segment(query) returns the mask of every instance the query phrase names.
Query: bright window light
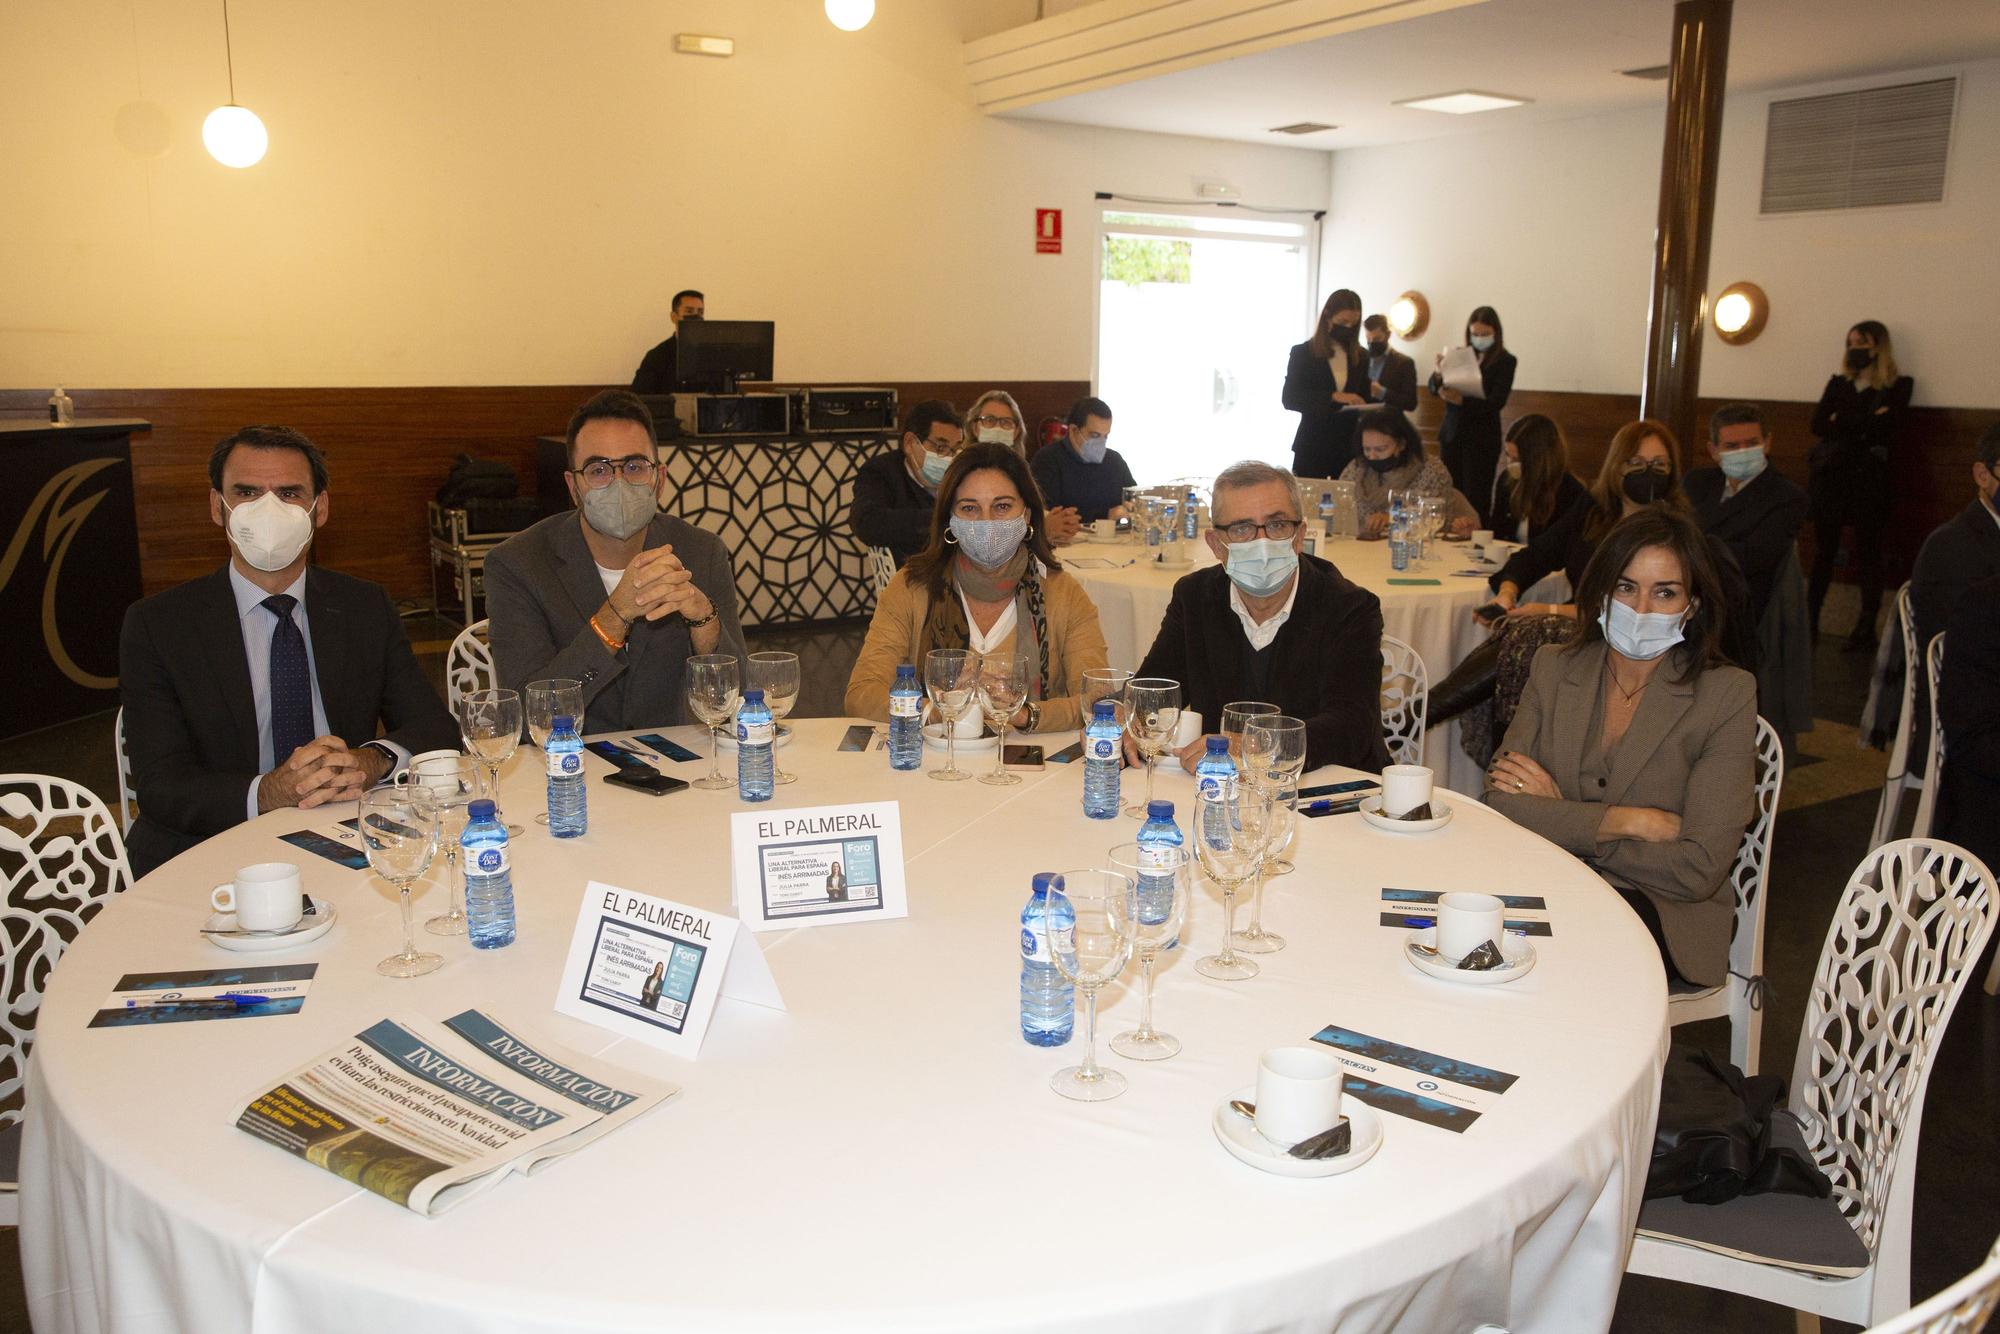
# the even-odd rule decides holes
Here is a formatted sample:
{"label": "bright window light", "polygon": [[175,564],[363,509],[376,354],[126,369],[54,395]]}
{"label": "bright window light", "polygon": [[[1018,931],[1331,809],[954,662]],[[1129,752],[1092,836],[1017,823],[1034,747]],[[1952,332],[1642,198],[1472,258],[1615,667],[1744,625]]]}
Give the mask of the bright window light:
{"label": "bright window light", "polygon": [[1461,91],[1396,102],[1394,105],[1416,109],[1462,115],[1526,105],[1532,99],[1521,98],[1470,90]]}

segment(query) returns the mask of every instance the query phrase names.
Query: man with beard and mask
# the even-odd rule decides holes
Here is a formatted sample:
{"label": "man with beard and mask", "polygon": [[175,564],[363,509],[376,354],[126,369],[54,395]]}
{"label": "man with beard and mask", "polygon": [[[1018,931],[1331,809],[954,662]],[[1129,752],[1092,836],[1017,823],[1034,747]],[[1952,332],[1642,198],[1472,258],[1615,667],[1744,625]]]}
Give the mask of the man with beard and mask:
{"label": "man with beard and mask", "polygon": [[1390,345],[1391,330],[1386,315],[1376,314],[1367,317],[1362,326],[1366,358],[1365,365],[1369,383],[1368,397],[1373,403],[1405,412],[1415,410],[1418,400],[1415,362],[1411,357],[1395,351]]}
{"label": "man with beard and mask", "polygon": [[1048,508],[1049,536],[1059,543],[1072,539],[1083,526],[1103,519],[1124,517],[1123,490],[1137,485],[1123,457],[1107,445],[1112,426],[1112,411],[1102,399],[1087,397],[1077,400],[1066,417],[1067,431],[1064,443],[1040,449],[1031,460],[1031,470]]}
{"label": "man with beard and mask", "polygon": [[692,655],[723,653],[745,658],[730,557],[719,538],[658,510],[664,480],[652,419],[645,405],[628,391],[606,390],[576,409],[567,427],[567,484],[578,511],[547,517],[489,552],[485,568],[492,649],[501,686],[519,691],[532,680],[554,678],[580,681],[586,708],[580,732],[607,732],[688,723],[685,661]]}
{"label": "man with beard and mask", "polygon": [[[1160,630],[1135,675],[1180,681],[1185,705],[1215,726],[1227,702],[1265,700],[1306,723],[1308,769],[1334,763],[1376,772],[1389,763],[1380,718],[1382,611],[1376,596],[1345,579],[1331,563],[1301,553],[1303,536],[1296,480],[1289,471],[1253,460],[1233,464],[1215,478],[1208,546],[1222,563],[1192,572],[1177,581]],[[1205,751],[1206,738],[1198,738],[1177,753],[1190,772]]]}
{"label": "man with beard and mask", "polygon": [[856,472],[849,524],[858,541],[889,550],[898,568],[925,546],[930,532],[937,488],[954,458],[965,445],[965,427],[950,404],[939,399],[919,402],[906,417],[899,447],[870,459]]}
{"label": "man with beard and mask", "polygon": [[1405,414],[1392,408],[1378,408],[1360,415],[1357,432],[1361,454],[1347,465],[1340,480],[1353,484],[1361,535],[1368,538],[1386,537],[1389,523],[1389,496],[1392,491],[1414,491],[1421,496],[1445,500],[1446,533],[1457,538],[1471,535],[1478,523],[1476,508],[1451,483],[1450,474],[1441,461],[1426,454],[1420,434]]}
{"label": "man with beard and mask", "polygon": [[120,641],[120,685],[125,739],[140,811],[126,842],[134,874],[143,875],[198,842],[265,811],[351,801],[417,752],[459,746],[459,729],[417,664],[395,607],[382,587],[310,564],[309,545],[329,514],[326,464],[318,449],[298,431],[252,425],[219,442],[209,458],[211,520],[228,534],[231,559],[216,572],[134,604],[126,614]]}

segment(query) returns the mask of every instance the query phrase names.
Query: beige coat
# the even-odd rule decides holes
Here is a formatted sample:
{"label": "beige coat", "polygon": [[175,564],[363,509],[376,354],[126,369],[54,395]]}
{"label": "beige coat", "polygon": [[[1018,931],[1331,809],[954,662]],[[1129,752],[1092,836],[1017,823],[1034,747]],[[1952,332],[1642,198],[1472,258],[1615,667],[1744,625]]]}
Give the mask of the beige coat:
{"label": "beige coat", "polygon": [[[1654,675],[1619,746],[1602,789],[1583,792],[1584,749],[1604,688],[1606,646],[1600,641],[1568,654],[1559,645],[1541,648],[1503,747],[1532,757],[1557,783],[1561,799],[1494,792],[1486,798],[1496,810],[1585,860],[1612,886],[1644,893],[1657,910],[1673,961],[1683,977],[1702,985],[1718,985],[1725,979],[1734,905],[1728,878],[1743,832],[1754,811],[1756,686],[1751,674],[1733,666],[1716,666],[1689,680],[1679,680],[1679,652]],[[1652,807],[1677,813],[1682,821],[1679,839],[1661,844],[1633,839],[1599,840],[1598,829],[1608,806]]]}
{"label": "beige coat", "polygon": [[[1043,683],[1039,732],[1074,730],[1082,725],[1076,694],[1083,671],[1108,666],[1108,652],[1095,605],[1078,582],[1059,570],[1043,576],[1044,611],[1048,623],[1050,680]],[[888,720],[888,695],[899,663],[914,664],[921,682],[925,648],[919,641],[929,607],[929,595],[909,581],[907,570],[899,570],[881,596],[847,686],[844,705],[847,715],[883,722]]]}

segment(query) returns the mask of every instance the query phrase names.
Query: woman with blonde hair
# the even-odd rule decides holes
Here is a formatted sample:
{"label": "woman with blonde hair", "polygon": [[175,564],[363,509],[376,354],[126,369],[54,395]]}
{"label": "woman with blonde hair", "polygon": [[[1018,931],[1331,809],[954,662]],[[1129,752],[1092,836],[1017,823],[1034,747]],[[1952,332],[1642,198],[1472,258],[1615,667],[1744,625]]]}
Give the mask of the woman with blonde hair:
{"label": "woman with blonde hair", "polygon": [[1026,424],[1019,405],[1009,392],[995,388],[987,391],[974,400],[964,419],[966,433],[972,443],[993,443],[1005,445],[1025,458]]}
{"label": "woman with blonde hair", "polygon": [[1896,465],[1891,455],[1913,392],[1913,378],[1899,373],[1888,328],[1878,321],[1864,320],[1848,330],[1842,364],[1829,380],[1813,413],[1810,426],[1818,440],[1809,452],[1809,517],[1814,529],[1814,552],[1809,589],[1809,619],[1815,639],[1843,528],[1852,527],[1861,587],[1861,613],[1846,642],[1848,648],[1872,647],[1881,599],[1881,542],[1892,504]]}

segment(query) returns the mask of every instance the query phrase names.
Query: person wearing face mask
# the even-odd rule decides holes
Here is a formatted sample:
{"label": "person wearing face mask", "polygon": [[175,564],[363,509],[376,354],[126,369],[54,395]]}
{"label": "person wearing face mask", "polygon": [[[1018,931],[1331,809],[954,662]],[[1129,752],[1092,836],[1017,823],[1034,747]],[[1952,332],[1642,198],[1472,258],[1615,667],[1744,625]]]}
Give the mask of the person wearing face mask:
{"label": "person wearing face mask", "polygon": [[1376,405],[1406,412],[1415,410],[1418,401],[1416,369],[1414,359],[1391,348],[1391,330],[1386,316],[1374,313],[1363,321],[1362,332],[1369,401]]}
{"label": "person wearing face mask", "polygon": [[1695,517],[1705,533],[1729,546],[1749,585],[1748,612],[1754,623],[1761,624],[1782,566],[1795,549],[1796,538],[1806,516],[1807,498],[1804,491],[1769,465],[1771,438],[1761,410],[1750,403],[1730,403],[1718,409],[1710,419],[1708,451],[1715,466],[1691,470],[1682,483]]}
{"label": "person wearing face mask", "polygon": [[[675,392],[676,348],[677,332],[648,351],[635,373],[631,386],[632,393],[648,395],[666,395]],[[670,303],[669,317],[671,325],[677,330],[683,321],[704,319],[705,299],[701,292],[689,289],[677,292]]]}
{"label": "person wearing face mask", "polygon": [[[1221,563],[1191,572],[1177,581],[1159,631],[1136,674],[1180,681],[1185,705],[1211,725],[1219,723],[1225,704],[1240,700],[1268,701],[1306,722],[1306,767],[1335,764],[1377,771],[1389,762],[1380,719],[1382,611],[1375,595],[1349,581],[1329,562],[1303,553],[1297,482],[1288,470],[1249,460],[1224,469],[1213,483],[1211,526],[1204,539]],[[1192,771],[1205,749],[1204,737],[1178,752],[1184,768]]]}
{"label": "person wearing face mask", "polygon": [[1524,544],[1556,523],[1577,506],[1589,503],[1589,492],[1570,470],[1567,442],[1558,424],[1543,414],[1527,414],[1510,425],[1503,446],[1503,468],[1494,483],[1490,512],[1493,533]]}
{"label": "person wearing face mask", "polygon": [[1056,542],[1071,540],[1083,526],[1103,519],[1124,517],[1123,490],[1137,484],[1123,457],[1108,444],[1112,426],[1111,408],[1102,400],[1094,397],[1079,398],[1067,414],[1065,440],[1035,452],[1030,467],[1048,511],[1049,539]]}
{"label": "person wearing face mask", "polygon": [[1577,589],[1578,632],[1571,642],[1539,650],[1517,712],[1487,775],[1486,800],[1498,812],[1586,861],[1625,901],[1656,941],[1670,982],[1712,987],[1726,980],[1734,907],[1728,879],[1744,829],[1752,816],[1755,775],[1756,680],[1728,662],[1720,648],[1725,599],[1711,549],[1691,517],[1677,510],[1651,505],[1614,525],[1598,546]]}
{"label": "person wearing face mask", "polygon": [[578,407],[567,427],[567,485],[577,511],[550,515],[491,550],[484,565],[492,650],[501,687],[520,691],[530,681],[553,678],[579,680],[586,706],[579,732],[609,732],[687,723],[686,658],[711,652],[745,656],[730,556],[718,537],[659,510],[664,477],[650,413],[642,401],[624,390],[607,390]]}
{"label": "person wearing face mask", "polygon": [[1390,408],[1379,408],[1358,414],[1357,432],[1361,454],[1347,465],[1340,480],[1353,484],[1361,535],[1368,538],[1386,537],[1389,523],[1388,500],[1390,491],[1412,490],[1425,497],[1440,497],[1446,500],[1446,531],[1452,536],[1468,536],[1478,524],[1474,507],[1452,486],[1449,474],[1439,460],[1426,454],[1420,434],[1403,412]]}
{"label": "person wearing face mask", "polygon": [[1338,478],[1354,456],[1358,412],[1373,403],[1369,365],[1370,353],[1359,336],[1363,307],[1358,293],[1342,287],[1328,296],[1312,338],[1291,348],[1281,395],[1282,406],[1301,415],[1292,446],[1295,475],[1310,478]]}
{"label": "person wearing face mask", "polygon": [[889,549],[898,567],[926,545],[938,487],[953,460],[964,446],[966,434],[963,423],[949,403],[937,399],[918,403],[906,417],[899,447],[872,458],[856,472],[850,516],[850,529],[863,544]]}
{"label": "person wearing face mask", "polygon": [[928,542],[882,591],[845,691],[844,710],[850,716],[885,722],[889,720],[889,694],[899,664],[913,664],[921,678],[929,651],[944,648],[1025,655],[1030,661],[1028,698],[1011,720],[1011,728],[1029,732],[1075,730],[1083,724],[1075,691],[1085,670],[1107,666],[1108,654],[1095,605],[1076,580],[1063,571],[1046,534],[1046,506],[1026,463],[1007,445],[987,443],[971,445],[958,455],[940,484]]}
{"label": "person wearing face mask", "polygon": [[1477,353],[1484,396],[1472,399],[1443,386],[1441,373],[1433,373],[1429,388],[1446,403],[1439,434],[1440,454],[1456,486],[1481,506],[1481,527],[1495,528],[1490,511],[1492,485],[1502,451],[1502,413],[1511,394],[1517,368],[1517,358],[1506,348],[1501,320],[1492,306],[1479,306],[1469,315],[1465,330],[1466,345]]}
{"label": "person wearing face mask", "polygon": [[1850,650],[1872,647],[1882,594],[1881,543],[1891,509],[1899,462],[1894,448],[1913,395],[1913,379],[1899,373],[1888,329],[1878,321],[1866,320],[1849,329],[1840,368],[1830,377],[1810,421],[1817,442],[1808,453],[1810,513],[1815,541],[1808,593],[1809,620],[1816,639],[1825,596],[1831,582],[1843,529],[1853,528],[1853,553],[1862,590],[1860,614],[1845,643]]}
{"label": "person wearing face mask", "polygon": [[1011,394],[1002,389],[990,389],[976,398],[964,418],[968,441],[972,443],[994,443],[1006,445],[1025,458],[1027,429],[1021,409]]}
{"label": "person wearing face mask", "polygon": [[417,664],[393,603],[382,587],[311,564],[312,543],[331,512],[325,458],[303,434],[278,426],[250,426],[220,441],[209,458],[210,517],[227,535],[230,559],[215,573],[142,600],[127,610],[120,641],[120,688],[126,740],[140,811],[126,842],[133,872],[141,876],[203,839],[267,811],[351,801],[417,752],[458,747],[458,727]]}

